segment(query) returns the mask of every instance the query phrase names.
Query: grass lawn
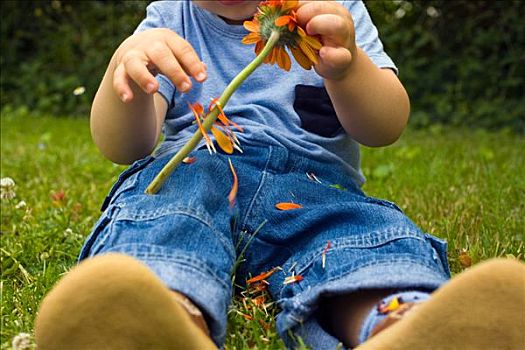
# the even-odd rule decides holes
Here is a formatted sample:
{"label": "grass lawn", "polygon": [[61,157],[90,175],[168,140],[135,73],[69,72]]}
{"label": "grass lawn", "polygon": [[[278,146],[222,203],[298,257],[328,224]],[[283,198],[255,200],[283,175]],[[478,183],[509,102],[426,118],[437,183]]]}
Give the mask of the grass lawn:
{"label": "grass lawn", "polygon": [[[123,167],[114,165],[100,155],[90,139],[87,119],[63,119],[36,117],[19,112],[1,117],[1,177],[14,179],[16,198],[1,200],[1,350],[10,348],[13,337],[22,332],[31,333],[39,302],[56,281],[73,266],[83,241],[98,217],[100,205],[111,185]],[[449,241],[449,258],[452,271],[456,273],[482,260],[504,256],[524,259],[525,199],[525,142],[523,137],[501,132],[495,133],[434,127],[424,131],[408,130],[396,144],[387,148],[363,150],[363,169],[369,180],[364,189],[368,194],[393,200],[423,229]],[[276,335],[272,318],[278,310],[273,304],[268,305],[268,313],[261,307],[256,307],[254,299],[246,293],[246,299],[237,298],[231,307],[227,349],[278,349],[284,346]]]}

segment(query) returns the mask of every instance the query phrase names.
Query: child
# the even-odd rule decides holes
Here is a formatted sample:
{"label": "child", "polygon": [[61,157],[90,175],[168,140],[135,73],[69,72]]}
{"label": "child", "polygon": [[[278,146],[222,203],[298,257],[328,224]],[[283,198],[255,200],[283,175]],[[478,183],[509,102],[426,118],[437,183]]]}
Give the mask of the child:
{"label": "child", "polygon": [[[103,205],[103,214],[81,251],[80,260],[88,259],[66,276],[43,301],[36,324],[36,339],[40,349],[206,349],[225,344],[226,314],[232,291],[229,277],[239,253],[249,242],[241,265],[235,272],[238,282],[278,266],[283,269],[268,277],[270,293],[283,310],[277,317],[277,328],[289,346],[293,346],[293,333],[314,349],[334,349],[341,341],[346,347],[381,348],[476,348],[497,345],[507,348],[519,345],[521,321],[512,310],[523,305],[523,265],[515,262],[497,262],[480,267],[444,286],[433,295],[429,295],[449,279],[445,242],[420,231],[394,203],[366,196],[359,187],[365,182],[359,166],[359,145],[384,146],[396,141],[407,123],[410,101],[396,75],[397,69],[385,52],[362,1],[302,1],[297,12],[298,23],[323,43],[315,70],[305,70],[295,63],[287,73],[272,65],[260,66],[234,94],[225,109],[226,115],[245,130],[238,134],[244,153],[209,155],[203,145],[191,153],[196,162],[179,166],[156,195],[145,195],[144,189],[171,157],[197,129],[189,105],[218,97],[234,76],[254,57],[253,48],[240,42],[248,32],[241,24],[255,14],[258,2],[238,0],[196,1],[160,1],[149,5],[147,16],[134,34],[123,42],[114,54],[92,105],[91,128],[94,141],[106,157],[116,163],[134,164],[121,175]],[[227,197],[233,181],[228,159],[233,163],[238,175],[239,190],[233,211],[228,205]],[[279,211],[275,205],[283,201],[301,205],[297,210]],[[165,139],[150,157],[163,127]],[[283,283],[286,277],[301,275],[303,279],[294,283]],[[496,317],[487,304],[507,311]],[[507,284],[505,288],[486,284],[499,279]]]}

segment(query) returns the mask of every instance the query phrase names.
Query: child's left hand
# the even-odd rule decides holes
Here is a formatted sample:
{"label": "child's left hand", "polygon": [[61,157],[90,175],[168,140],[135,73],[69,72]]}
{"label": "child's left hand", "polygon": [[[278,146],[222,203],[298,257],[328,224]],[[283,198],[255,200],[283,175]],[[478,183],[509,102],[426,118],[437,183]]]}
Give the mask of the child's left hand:
{"label": "child's left hand", "polygon": [[300,6],[297,12],[298,22],[304,28],[309,35],[320,37],[323,46],[319,52],[319,63],[314,67],[317,73],[326,79],[335,80],[341,79],[345,77],[352,63],[352,59],[356,57],[357,53],[357,47],[355,41],[355,30],[353,20],[348,10],[338,3],[334,1],[300,1]]}

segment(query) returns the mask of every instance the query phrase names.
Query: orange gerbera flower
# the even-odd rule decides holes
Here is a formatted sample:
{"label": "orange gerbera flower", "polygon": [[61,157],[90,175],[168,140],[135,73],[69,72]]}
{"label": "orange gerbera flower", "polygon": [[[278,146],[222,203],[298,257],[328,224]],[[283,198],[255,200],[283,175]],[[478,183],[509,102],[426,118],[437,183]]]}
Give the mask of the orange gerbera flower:
{"label": "orange gerbera flower", "polygon": [[255,51],[257,55],[261,52],[264,46],[271,35],[272,31],[279,31],[280,35],[279,40],[272,50],[270,54],[264,59],[264,63],[276,64],[287,72],[291,67],[291,61],[286,49],[288,48],[299,65],[308,70],[319,61],[317,59],[318,52],[322,45],[316,38],[308,35],[297,23],[297,16],[298,0],[267,0],[260,4],[257,12],[252,21],[244,21],[244,27],[251,32],[242,39],[243,44],[255,44]]}
{"label": "orange gerbera flower", "polygon": [[[209,112],[215,107],[219,109],[219,114],[218,116],[219,122],[215,122],[210,131],[213,135],[219,146],[225,153],[232,154],[234,149],[236,149],[241,152],[240,142],[230,126],[233,126],[241,131],[243,129],[226,117],[217,99],[213,99],[208,108]],[[205,140],[206,145],[210,154],[217,152],[215,147],[208,134],[202,124],[205,116],[203,107],[199,102],[194,104],[188,104],[193,113],[199,129]]]}

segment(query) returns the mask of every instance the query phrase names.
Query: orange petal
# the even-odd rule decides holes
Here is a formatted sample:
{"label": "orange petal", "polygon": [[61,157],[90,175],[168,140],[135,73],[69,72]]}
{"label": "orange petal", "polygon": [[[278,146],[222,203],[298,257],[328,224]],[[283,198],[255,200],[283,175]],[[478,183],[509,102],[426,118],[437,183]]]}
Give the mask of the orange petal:
{"label": "orange petal", "polygon": [[316,54],[312,48],[308,45],[306,41],[301,40],[300,39],[298,43],[302,52],[312,63],[317,64],[317,58]]}
{"label": "orange petal", "polygon": [[[259,55],[262,50],[263,50],[265,44],[262,40],[258,42],[257,42],[255,47],[255,51],[256,55]],[[265,60],[265,63],[268,58],[268,55]]]}
{"label": "orange petal", "polygon": [[285,50],[283,49],[282,48],[279,52],[278,59],[278,63],[279,67],[280,67],[286,71],[289,71],[291,67],[291,61],[289,56]]}
{"label": "orange petal", "polygon": [[302,38],[305,40],[309,46],[316,50],[320,50],[320,49],[322,46],[321,42],[316,38],[312,36],[308,36],[308,35]]}
{"label": "orange petal", "polygon": [[284,285],[298,282],[302,281],[304,278],[304,277],[300,275],[295,275],[297,276],[290,276],[286,277],[283,283]]}
{"label": "orange petal", "polygon": [[277,209],[285,211],[286,210],[290,210],[302,208],[302,205],[296,204],[297,203],[286,202],[282,202],[275,205],[275,206]]}
{"label": "orange petal", "polygon": [[262,273],[256,276],[251,278],[246,281],[247,284],[251,284],[256,282],[264,280],[271,276],[277,269],[278,268],[274,268],[270,270]]}
{"label": "orange petal", "polygon": [[193,105],[189,103],[188,104],[188,105],[193,113],[193,117],[194,116],[200,131],[206,142],[206,146],[211,154],[213,152],[218,152],[215,150],[215,146],[213,146],[213,141],[212,143],[208,134],[202,125],[201,120],[201,114],[203,113],[199,113],[199,111],[203,111],[204,109],[200,103],[196,103]]}
{"label": "orange petal", "polygon": [[243,25],[245,29],[249,30],[247,31],[258,33],[260,30],[260,26],[258,22],[254,21],[244,21]]}
{"label": "orange petal", "polygon": [[307,70],[310,70],[312,66],[312,62],[307,58],[299,48],[292,47],[290,50],[296,61],[300,66]]}
{"label": "orange petal", "polygon": [[281,9],[283,11],[288,11],[292,9],[295,9],[298,5],[298,0],[284,0]]}
{"label": "orange petal", "polygon": [[181,161],[186,164],[191,164],[195,162],[196,161],[196,157],[192,156],[194,157],[186,157]]}
{"label": "orange petal", "polygon": [[211,131],[217,142],[219,146],[224,152],[228,154],[232,154],[233,152],[233,146],[231,140],[222,132],[218,129],[212,126]]}
{"label": "orange petal", "polygon": [[290,22],[291,18],[289,15],[284,15],[286,16],[281,16],[276,19],[275,18],[274,24],[279,27],[285,26],[286,25]]}
{"label": "orange petal", "polygon": [[198,125],[199,130],[204,138],[209,152],[211,153],[216,152],[216,150],[201,122],[201,115],[197,111],[204,108],[198,102],[194,105],[188,104],[193,113],[195,118]]}
{"label": "orange petal", "polygon": [[385,314],[398,309],[401,305],[401,304],[398,297],[394,297],[388,304],[389,305],[380,305],[378,309],[379,313],[381,314]]}
{"label": "orange petal", "polygon": [[253,44],[258,42],[261,41],[261,37],[260,37],[259,33],[252,32],[247,35],[242,39],[242,43],[245,44]]}
{"label": "orange petal", "polygon": [[238,189],[238,178],[232,163],[230,159],[228,159],[229,164],[233,177],[233,184],[230,192],[228,196],[228,198],[230,209],[234,206],[237,193]]}

